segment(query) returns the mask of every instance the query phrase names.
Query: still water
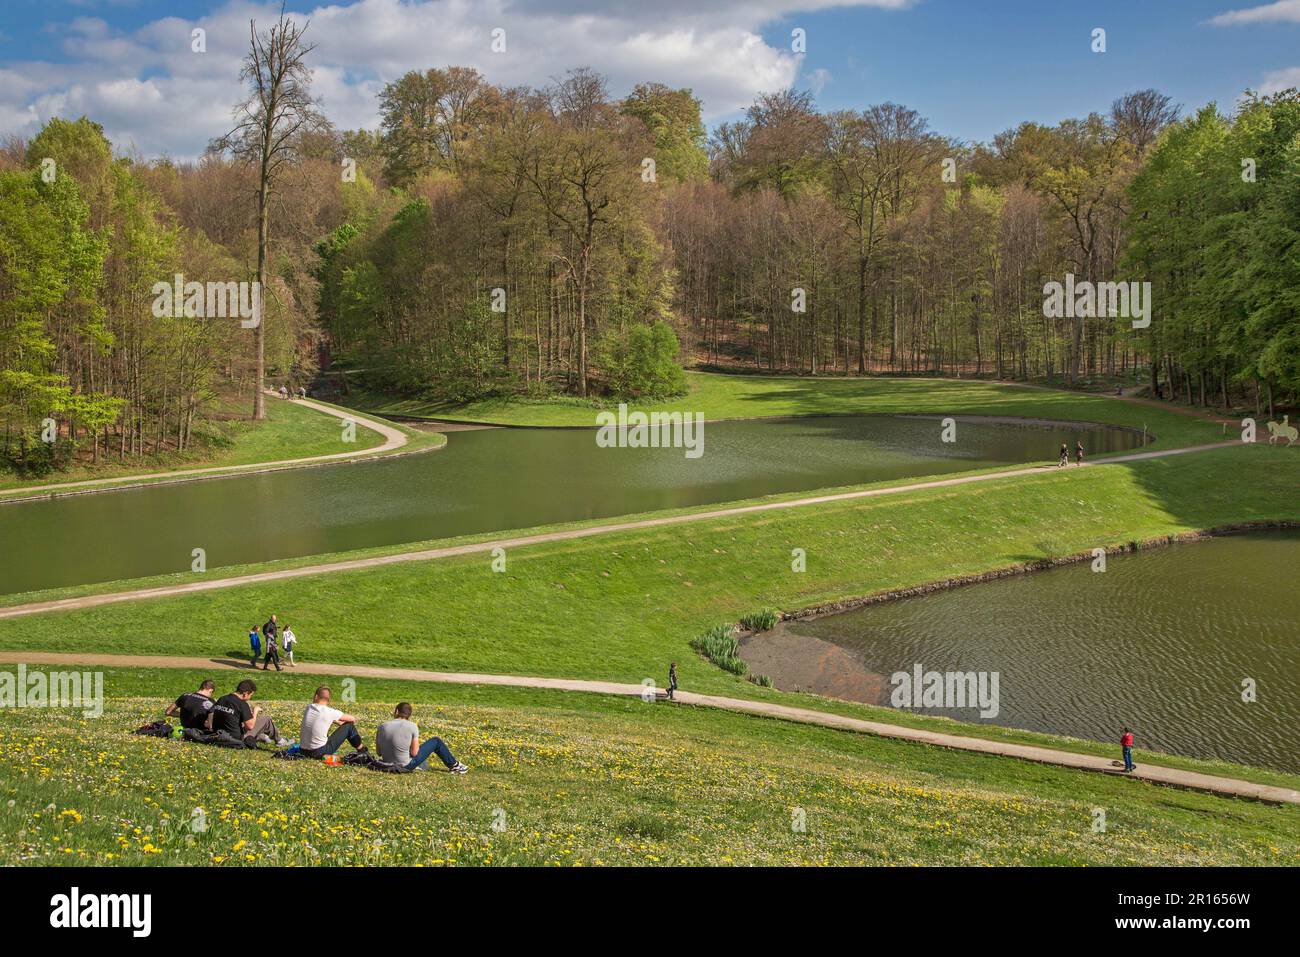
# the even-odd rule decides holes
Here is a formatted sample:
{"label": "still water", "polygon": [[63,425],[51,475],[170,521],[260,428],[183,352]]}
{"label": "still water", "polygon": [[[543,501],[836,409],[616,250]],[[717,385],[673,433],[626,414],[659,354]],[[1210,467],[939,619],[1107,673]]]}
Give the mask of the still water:
{"label": "still water", "polygon": [[[817,638],[850,653],[868,672],[884,677],[882,705],[893,691],[888,676],[922,664],[927,671],[999,671],[1000,714],[991,723],[1105,741],[1117,741],[1122,725],[1134,730],[1139,747],[1300,772],[1300,531],[1241,533],[1110,558],[1104,572],[1094,572],[1089,563],[972,585],[787,626],[793,635]],[[979,721],[972,712],[936,709],[926,712]],[[1252,680],[1258,700],[1242,701],[1243,681]]]}
{"label": "still water", "polygon": [[1127,430],[958,420],[957,442],[944,444],[938,417],[886,416],[838,416],[712,423],[705,425],[703,457],[687,459],[682,449],[599,448],[594,429],[497,429],[451,433],[442,450],[361,464],[322,467],[0,506],[0,594],[190,570],[194,548],[204,548],[208,571],[224,566],[728,501],[759,496],[1054,459],[1060,443],[1081,440],[1091,455],[1129,449],[1141,444],[1141,436]]}

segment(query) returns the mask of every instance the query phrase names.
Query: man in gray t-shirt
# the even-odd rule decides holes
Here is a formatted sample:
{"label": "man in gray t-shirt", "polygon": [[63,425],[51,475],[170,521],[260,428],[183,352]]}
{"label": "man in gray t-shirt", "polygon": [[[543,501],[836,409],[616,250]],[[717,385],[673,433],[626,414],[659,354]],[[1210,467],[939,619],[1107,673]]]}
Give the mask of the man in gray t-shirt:
{"label": "man in gray t-shirt", "polygon": [[434,737],[421,745],[417,725],[411,719],[412,707],[407,701],[398,704],[394,712],[394,718],[380,725],[376,732],[376,747],[382,761],[410,769],[427,769],[425,763],[431,754],[437,754],[450,772],[463,774],[469,769],[456,760],[442,739]]}

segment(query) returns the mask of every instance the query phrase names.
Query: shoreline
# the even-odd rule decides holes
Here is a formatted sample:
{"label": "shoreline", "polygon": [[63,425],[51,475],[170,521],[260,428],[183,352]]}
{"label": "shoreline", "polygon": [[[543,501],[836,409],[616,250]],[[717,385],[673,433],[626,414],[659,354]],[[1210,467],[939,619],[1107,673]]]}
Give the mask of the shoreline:
{"label": "shoreline", "polygon": [[[780,612],[779,621],[808,621],[873,605],[886,603],[1010,577],[1051,570],[1093,560],[1092,550],[1053,558],[1038,559],[985,572],[939,579],[928,583],[819,604],[790,612]],[[1221,525],[1105,547],[1107,557],[1131,553],[1244,532],[1300,529],[1300,522],[1289,520],[1259,520]]]}
{"label": "shoreline", "polygon": [[0,490],[0,506],[14,504],[51,501],[85,495],[164,486],[335,465],[351,465],[373,460],[393,458],[440,450],[449,442],[401,451],[412,439],[399,430],[357,414],[349,415],[325,403],[309,399],[293,400],[342,420],[350,420],[379,434],[386,440],[371,448],[360,451],[239,465],[202,467],[111,478],[91,479],[26,488],[18,487]]}

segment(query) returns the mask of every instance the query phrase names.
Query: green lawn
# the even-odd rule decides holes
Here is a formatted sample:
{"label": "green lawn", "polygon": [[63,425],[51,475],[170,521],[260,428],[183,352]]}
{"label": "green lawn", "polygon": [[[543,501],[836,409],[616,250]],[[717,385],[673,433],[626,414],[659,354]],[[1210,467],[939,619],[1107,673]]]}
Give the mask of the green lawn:
{"label": "green lawn", "polygon": [[[691,652],[688,642],[709,626],[767,606],[788,610],[1064,555],[1236,522],[1300,519],[1300,456],[1286,450],[1254,446],[915,492],[531,546],[510,551],[505,575],[492,573],[488,554],[254,584],[205,593],[0,621],[0,648],[149,654],[226,655],[243,651],[248,623],[275,611],[299,633],[303,660],[636,681],[652,676],[661,682],[669,660],[677,659],[683,686],[691,690],[790,701],[907,724],[909,716],[762,689],[717,669]],[[792,573],[789,553],[798,546],[807,552],[807,572]],[[970,724],[960,730],[993,737],[1019,734]]]}
{"label": "green lawn", "polygon": [[[940,413],[1005,416],[1098,422],[1148,430],[1158,438],[1151,448],[1165,448],[1214,441],[1223,437],[1222,427],[1193,416],[1100,395],[1044,390],[981,380],[874,378],[855,379],[730,376],[707,373],[687,373],[688,395],[668,402],[632,405],[647,412],[666,411],[700,412],[708,420],[806,415]],[[595,412],[609,405],[565,397],[545,400],[492,399],[459,405],[359,394],[349,399],[358,409],[372,413],[527,426],[595,426]]]}
{"label": "green lawn", "polygon": [[[112,671],[106,677],[109,707],[99,720],[68,712],[26,709],[7,714],[0,735],[0,865],[97,864],[219,866],[278,864],[380,865],[775,864],[1255,865],[1300,863],[1300,810],[1157,787],[1117,776],[1086,773],[739,715],[599,695],[360,681],[354,705],[367,740],[398,699],[412,700],[424,734],[441,734],[472,771],[462,778],[440,772],[394,775],[132,736],[127,731],[159,712],[165,700],[198,683],[197,672]],[[263,704],[293,732],[314,678],[278,674],[261,682]],[[1105,811],[1105,831],[1094,833],[1097,808]]]}
{"label": "green lawn", "polygon": [[[376,863],[1297,863],[1297,811],[1181,792],[1095,775],[703,709],[671,708],[605,696],[360,680],[358,708],[371,728],[397,697],[437,707],[437,725],[475,772],[463,780],[442,774],[408,779],[132,738],[121,733],[164,697],[199,679],[193,672],[109,672],[113,705],[105,722],[13,712],[0,729],[0,830],[14,836],[0,863],[106,862],[218,864],[317,861]],[[688,690],[788,703],[882,721],[1096,754],[1111,754],[1113,746],[773,691],[726,673],[694,654],[688,642],[708,627],[766,607],[789,610],[1060,556],[1240,522],[1300,521],[1300,454],[1259,445],[736,516],[511,549],[505,574],[494,573],[486,553],[0,621],[0,649],[226,656],[243,654],[248,624],[275,612],[298,632],[301,661],[662,682],[670,659]],[[1149,427],[1165,446],[1218,440],[1220,427],[1187,416],[1105,398],[965,383],[916,382],[749,380],[691,376],[715,415],[755,403],[775,415],[836,411],[933,411],[1101,421]],[[1300,775],[1144,752],[1142,761],[1296,788]],[[257,675],[277,713],[295,715],[317,678],[289,673]],[[214,576],[507,537],[497,533],[214,571]],[[0,598],[2,604],[122,589],[122,582]],[[222,823],[200,836],[179,828],[197,805]],[[1093,807],[1108,808],[1108,835],[1091,833]],[[788,829],[794,807],[808,814],[806,835]],[[807,551],[807,572],[791,571],[793,548]],[[176,575],[130,583],[135,586],[190,580]],[[490,827],[497,807],[506,812],[506,831]]]}
{"label": "green lawn", "polygon": [[[247,419],[228,420],[216,424],[209,443],[179,455],[171,454],[134,459],[124,464],[110,458],[98,467],[80,467],[36,478],[20,479],[8,472],[0,472],[0,491],[14,490],[14,497],[22,497],[19,491],[29,487],[159,473],[199,468],[231,468],[348,452],[359,454],[381,445],[385,439],[381,434],[358,423],[354,442],[344,442],[341,420],[300,403],[267,397],[267,420],[259,424]],[[445,436],[394,425],[408,435],[408,444],[400,452],[445,445]],[[163,475],[150,481],[165,481],[168,476]],[[340,406],[332,406],[346,412],[353,411]]]}

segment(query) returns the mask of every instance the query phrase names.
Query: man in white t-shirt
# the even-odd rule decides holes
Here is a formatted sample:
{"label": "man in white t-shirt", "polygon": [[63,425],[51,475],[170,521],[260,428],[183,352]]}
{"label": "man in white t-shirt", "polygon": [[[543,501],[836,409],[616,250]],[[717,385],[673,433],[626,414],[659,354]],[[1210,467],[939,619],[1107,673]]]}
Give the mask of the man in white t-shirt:
{"label": "man in white t-shirt", "polygon": [[[318,758],[335,753],[346,740],[356,750],[364,753],[367,749],[355,725],[357,719],[330,706],[331,690],[328,686],[322,686],[315,690],[313,702],[306,707],[302,722],[299,745],[301,751],[309,757]],[[336,722],[340,726],[330,734],[330,729]]]}

